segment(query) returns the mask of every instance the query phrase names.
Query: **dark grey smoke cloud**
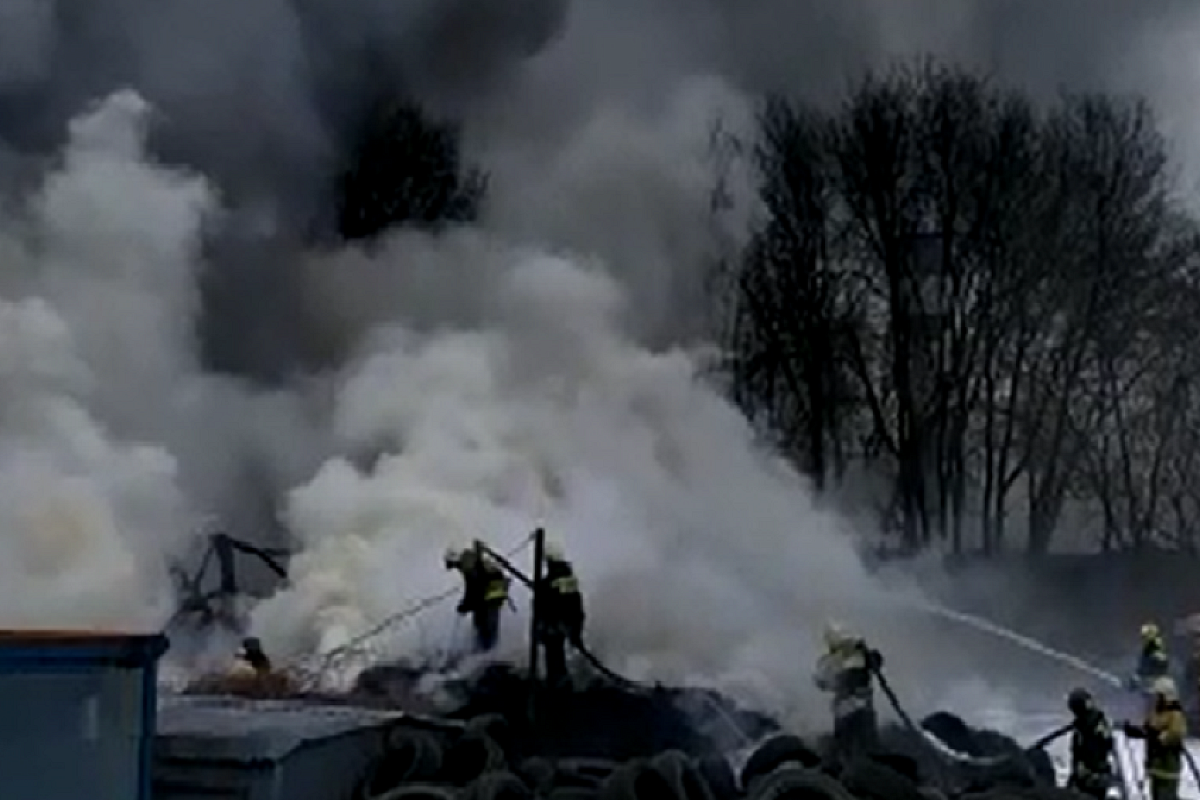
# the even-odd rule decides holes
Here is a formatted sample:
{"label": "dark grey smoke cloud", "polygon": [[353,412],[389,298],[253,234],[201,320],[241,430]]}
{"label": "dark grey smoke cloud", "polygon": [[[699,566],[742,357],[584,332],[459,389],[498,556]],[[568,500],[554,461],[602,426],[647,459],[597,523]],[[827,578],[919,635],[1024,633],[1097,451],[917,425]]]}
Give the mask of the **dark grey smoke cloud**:
{"label": "dark grey smoke cloud", "polygon": [[318,212],[348,124],[375,93],[405,86],[425,99],[478,121],[483,141],[512,138],[553,148],[602,103],[652,106],[674,91],[682,75],[716,71],[747,91],[790,89],[819,97],[834,97],[857,70],[899,55],[930,51],[972,63],[1042,92],[1067,86],[1142,90],[1160,100],[1167,114],[1189,108],[1198,81],[1187,35],[1200,13],[1185,0],[1012,2],[1008,0],[824,0],[799,3],[776,0],[516,0],[498,3],[479,0],[167,0],[157,3],[117,0],[70,3],[8,0],[0,17],[0,140],[20,149],[46,150],[61,138],[64,121],[87,100],[125,83],[143,93],[169,120],[165,151],[219,177],[226,190],[242,196],[264,196],[300,218]]}

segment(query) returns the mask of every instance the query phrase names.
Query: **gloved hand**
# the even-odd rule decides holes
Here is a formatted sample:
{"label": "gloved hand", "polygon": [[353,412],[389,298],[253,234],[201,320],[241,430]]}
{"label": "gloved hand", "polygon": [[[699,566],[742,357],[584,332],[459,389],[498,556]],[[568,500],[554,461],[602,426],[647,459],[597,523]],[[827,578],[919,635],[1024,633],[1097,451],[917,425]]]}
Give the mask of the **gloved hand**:
{"label": "gloved hand", "polygon": [[460,602],[456,607],[456,612],[461,615],[468,613],[470,609],[466,602]]}

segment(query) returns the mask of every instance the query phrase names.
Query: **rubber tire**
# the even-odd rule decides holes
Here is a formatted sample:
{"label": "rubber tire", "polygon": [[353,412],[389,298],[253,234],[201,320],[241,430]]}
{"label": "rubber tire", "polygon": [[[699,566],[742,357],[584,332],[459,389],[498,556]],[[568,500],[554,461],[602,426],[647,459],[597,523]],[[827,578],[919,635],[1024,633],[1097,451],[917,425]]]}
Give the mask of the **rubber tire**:
{"label": "rubber tire", "polygon": [[442,767],[444,753],[440,743],[435,737],[425,732],[408,729],[398,728],[391,731],[388,736],[388,748],[370,767],[359,789],[359,795],[364,800],[370,800],[406,783],[419,783],[432,780],[437,776]]}
{"label": "rubber tire", "polygon": [[531,757],[522,761],[514,771],[526,784],[537,793],[543,794],[553,786],[556,772],[554,764],[548,759],[540,757]]}
{"label": "rubber tire", "polygon": [[846,766],[840,777],[841,783],[852,794],[864,800],[925,800],[920,794],[916,782],[886,765],[870,758],[860,758],[852,761]]}
{"label": "rubber tire", "polygon": [[763,777],[758,782],[754,791],[747,795],[747,800],[855,800],[854,796],[840,783],[826,774],[810,769],[788,768],[782,769]]}
{"label": "rubber tire", "polygon": [[946,711],[940,711],[931,714],[921,721],[920,726],[940,740],[951,749],[964,754],[975,756],[979,755],[972,729],[961,717]]}
{"label": "rubber tire", "polygon": [[799,737],[789,734],[777,734],[768,738],[758,745],[743,766],[739,777],[740,785],[743,790],[748,790],[754,781],[774,771],[786,762],[794,762],[804,767],[814,769],[820,766],[821,758]]}
{"label": "rubber tire", "polygon": [[680,800],[669,780],[661,773],[644,760],[629,761],[606,779],[599,789],[598,800]]}
{"label": "rubber tire", "polygon": [[495,713],[488,713],[471,718],[465,725],[464,733],[468,735],[481,735],[489,737],[499,745],[506,754],[512,754],[515,743],[511,725],[505,716]]}
{"label": "rubber tire", "polygon": [[715,800],[712,790],[689,756],[679,750],[668,750],[657,755],[651,762],[651,767],[662,775],[668,782],[680,800]]}
{"label": "rubber tire", "polygon": [[554,774],[551,785],[556,788],[582,788],[596,790],[621,765],[617,762],[605,759],[587,758],[566,758],[554,762]]}
{"label": "rubber tire", "polygon": [[485,773],[506,768],[505,754],[500,746],[489,737],[473,734],[464,734],[446,750],[440,777],[448,783],[458,786],[465,786]]}
{"label": "rubber tire", "polygon": [[735,800],[739,795],[737,776],[727,758],[721,755],[709,755],[698,760],[696,766],[707,782],[716,800]]}
{"label": "rubber tire", "polygon": [[430,784],[410,784],[396,788],[371,800],[459,800],[461,795],[457,789],[440,785]]}
{"label": "rubber tire", "polygon": [[924,783],[923,776],[918,762],[915,758],[902,753],[886,751],[882,751],[871,754],[872,760],[888,768],[902,776],[918,787]]}
{"label": "rubber tire", "polygon": [[497,770],[485,773],[472,782],[461,795],[464,800],[533,800],[536,794],[518,777],[512,773],[505,770]]}
{"label": "rubber tire", "polygon": [[598,796],[598,790],[578,787],[560,787],[551,790],[548,794],[544,795],[545,800],[597,800]]}

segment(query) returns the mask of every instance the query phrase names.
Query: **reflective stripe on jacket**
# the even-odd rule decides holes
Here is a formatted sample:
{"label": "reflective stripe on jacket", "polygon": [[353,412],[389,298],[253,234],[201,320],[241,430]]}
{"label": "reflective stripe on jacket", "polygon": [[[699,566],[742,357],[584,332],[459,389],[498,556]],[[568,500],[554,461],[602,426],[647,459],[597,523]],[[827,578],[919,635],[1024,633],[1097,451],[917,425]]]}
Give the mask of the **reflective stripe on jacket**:
{"label": "reflective stripe on jacket", "polygon": [[857,711],[871,708],[873,704],[873,693],[872,678],[864,643],[858,641],[823,656],[818,663],[816,678],[817,686],[833,695],[832,705],[835,718],[841,718]]}

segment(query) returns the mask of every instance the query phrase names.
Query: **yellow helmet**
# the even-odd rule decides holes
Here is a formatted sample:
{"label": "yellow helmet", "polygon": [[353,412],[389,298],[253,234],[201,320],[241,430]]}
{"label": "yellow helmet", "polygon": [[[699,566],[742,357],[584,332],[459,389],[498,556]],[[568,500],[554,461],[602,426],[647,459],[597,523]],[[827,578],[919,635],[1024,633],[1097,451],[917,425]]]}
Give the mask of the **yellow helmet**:
{"label": "yellow helmet", "polygon": [[840,623],[833,621],[828,621],[825,625],[823,633],[824,642],[828,650],[832,652],[840,649],[846,645],[852,638],[847,629]]}
{"label": "yellow helmet", "polygon": [[1158,626],[1152,622],[1147,622],[1142,625],[1140,631],[1141,638],[1146,641],[1154,640],[1160,638],[1160,632]]}

